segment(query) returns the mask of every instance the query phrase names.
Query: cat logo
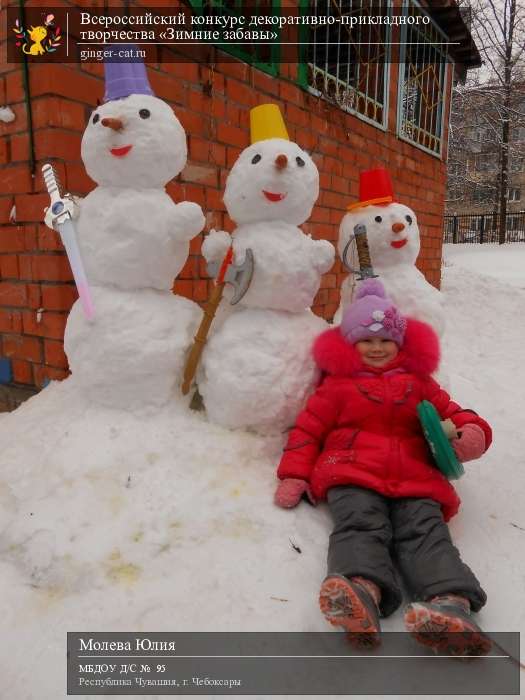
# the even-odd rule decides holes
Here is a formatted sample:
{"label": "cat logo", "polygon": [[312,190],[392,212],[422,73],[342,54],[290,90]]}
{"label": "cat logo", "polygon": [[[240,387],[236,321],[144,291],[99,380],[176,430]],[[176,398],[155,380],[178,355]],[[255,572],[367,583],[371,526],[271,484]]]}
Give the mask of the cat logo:
{"label": "cat logo", "polygon": [[24,54],[32,56],[39,56],[55,52],[61,44],[61,29],[55,23],[53,14],[47,14],[44,21],[43,25],[32,26],[25,30],[17,18],[13,30],[16,37],[16,46],[21,49]]}

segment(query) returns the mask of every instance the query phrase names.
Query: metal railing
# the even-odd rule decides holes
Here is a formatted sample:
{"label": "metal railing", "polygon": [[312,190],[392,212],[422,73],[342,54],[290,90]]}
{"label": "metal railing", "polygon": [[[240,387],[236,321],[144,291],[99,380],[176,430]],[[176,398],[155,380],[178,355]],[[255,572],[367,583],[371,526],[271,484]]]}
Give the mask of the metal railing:
{"label": "metal railing", "polygon": [[299,82],[311,92],[337,104],[341,108],[383,129],[387,127],[389,71],[391,24],[349,24],[351,16],[390,16],[392,12],[390,0],[312,0],[302,4],[304,14],[326,17],[337,20],[332,24],[308,28],[308,34],[303,32],[302,41],[305,48],[302,52],[300,61]]}
{"label": "metal railing", "polygon": [[[499,213],[447,215],[444,218],[444,243],[499,243]],[[506,242],[525,242],[525,211],[507,213],[506,220]]]}
{"label": "metal railing", "polygon": [[[402,26],[401,40],[401,62],[399,70],[398,119],[398,136],[437,156],[441,156],[443,140],[443,126],[444,94],[447,82],[447,54],[448,38],[435,22],[431,20],[429,24],[406,24]],[[427,14],[417,0],[409,0],[404,5],[404,13],[410,21]]]}

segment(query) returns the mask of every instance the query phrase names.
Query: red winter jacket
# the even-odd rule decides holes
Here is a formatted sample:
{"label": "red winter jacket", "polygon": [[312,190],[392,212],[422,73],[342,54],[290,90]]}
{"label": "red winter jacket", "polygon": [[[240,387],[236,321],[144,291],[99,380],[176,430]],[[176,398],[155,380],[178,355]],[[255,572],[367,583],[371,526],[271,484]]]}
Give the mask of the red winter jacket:
{"label": "red winter jacket", "polygon": [[313,353],[316,362],[325,375],[323,382],[309,400],[290,433],[278,470],[278,478],[299,478],[309,481],[314,497],[323,499],[328,489],[337,485],[352,484],[371,489],[390,497],[429,497],[441,503],[444,520],[449,520],[459,509],[460,500],[451,484],[434,464],[421,429],[416,409],[417,404],[424,399],[431,401],[443,419],[450,418],[458,428],[468,423],[474,423],[483,429],[488,447],[492,439],[491,427],[475,413],[456,404],[431,376],[439,364],[439,342],[432,328],[423,322],[409,318],[403,348],[391,364],[379,369],[364,365],[357,350],[342,337],[338,328],[326,331],[314,342]]}

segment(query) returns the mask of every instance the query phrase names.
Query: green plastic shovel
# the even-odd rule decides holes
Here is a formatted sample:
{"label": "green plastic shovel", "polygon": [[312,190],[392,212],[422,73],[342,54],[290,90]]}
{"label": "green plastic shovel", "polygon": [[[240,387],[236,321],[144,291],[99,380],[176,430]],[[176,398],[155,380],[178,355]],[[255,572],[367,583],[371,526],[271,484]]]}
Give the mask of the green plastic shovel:
{"label": "green plastic shovel", "polygon": [[464,473],[464,469],[462,463],[458,460],[452,447],[442,427],[439,415],[432,403],[426,400],[418,403],[417,410],[418,414],[424,434],[433,456],[435,462],[440,471],[450,480],[460,478]]}

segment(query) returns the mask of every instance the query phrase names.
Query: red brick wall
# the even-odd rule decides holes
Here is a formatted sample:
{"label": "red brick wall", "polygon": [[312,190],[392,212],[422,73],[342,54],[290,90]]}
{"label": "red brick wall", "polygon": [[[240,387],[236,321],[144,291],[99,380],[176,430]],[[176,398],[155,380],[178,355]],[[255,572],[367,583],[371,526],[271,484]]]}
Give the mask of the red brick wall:
{"label": "red brick wall", "polygon": [[[430,282],[439,287],[446,172],[444,162],[396,138],[397,64],[391,66],[390,109],[387,133],[305,92],[295,84],[296,64],[282,64],[280,79],[275,79],[241,62],[216,64],[214,71],[206,65],[161,62],[163,54],[159,48],[159,61],[149,65],[149,77],[156,95],[172,105],[188,135],[189,157],[185,170],[167,188],[176,201],[185,199],[198,202],[206,213],[207,228],[223,228],[231,232],[234,226],[224,210],[222,196],[226,175],[243,148],[249,144],[249,108],[267,100],[280,104],[291,137],[311,153],[320,171],[321,195],[309,221],[301,228],[314,237],[337,242],[339,224],[348,203],[357,199],[359,170],[385,165],[390,169],[398,198],[416,210],[422,234],[422,249],[418,263]],[[0,105],[9,104],[17,116],[12,123],[0,125],[0,356],[11,358],[14,382],[41,386],[46,379],[63,378],[67,373],[67,361],[61,345],[68,312],[76,296],[69,267],[56,234],[42,224],[43,208],[48,201],[39,170],[45,161],[54,162],[66,190],[83,195],[95,186],[85,173],[80,157],[81,136],[89,115],[103,93],[102,65],[30,64],[30,85],[36,165],[35,178],[31,177],[29,162],[29,140],[21,64],[5,64],[5,41],[2,46],[5,69],[0,75]],[[173,285],[176,292],[202,302],[208,297],[209,285],[200,251],[202,235],[192,241],[189,260]],[[313,310],[330,320],[339,305],[339,290],[344,274],[339,260],[323,279]],[[16,222],[9,219],[13,203],[16,207]]]}

